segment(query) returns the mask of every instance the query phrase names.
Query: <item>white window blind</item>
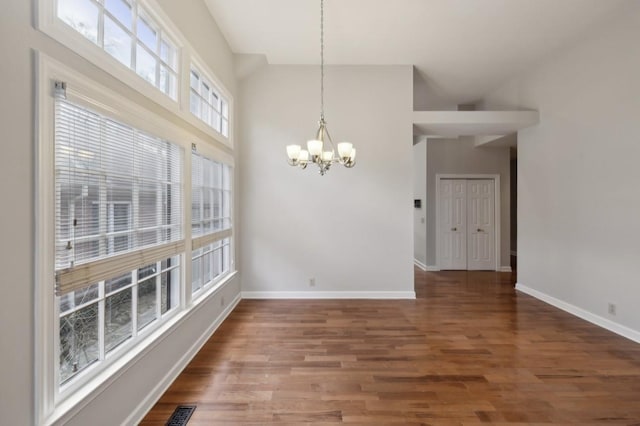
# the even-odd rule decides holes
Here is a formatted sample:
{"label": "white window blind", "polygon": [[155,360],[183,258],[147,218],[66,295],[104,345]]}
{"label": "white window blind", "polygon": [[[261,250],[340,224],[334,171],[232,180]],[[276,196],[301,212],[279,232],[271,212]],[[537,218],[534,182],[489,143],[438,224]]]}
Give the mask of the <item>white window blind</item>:
{"label": "white window blind", "polygon": [[56,239],[55,258],[57,294],[64,294],[104,279],[110,274],[129,271],[136,267],[170,257],[183,251],[184,247],[181,222],[183,205],[182,198],[182,152],[178,146],[114,120],[57,96],[55,102],[55,192],[56,198],[55,233]]}

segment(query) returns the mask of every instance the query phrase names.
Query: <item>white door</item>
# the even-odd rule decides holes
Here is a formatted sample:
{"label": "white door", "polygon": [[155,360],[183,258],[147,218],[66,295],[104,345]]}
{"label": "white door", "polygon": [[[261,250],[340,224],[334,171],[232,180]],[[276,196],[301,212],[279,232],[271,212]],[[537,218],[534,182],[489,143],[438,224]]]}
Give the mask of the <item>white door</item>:
{"label": "white door", "polygon": [[466,198],[467,184],[466,180],[442,179],[440,183],[439,193],[440,197],[439,201],[440,217],[439,261],[440,269],[459,270],[467,269],[467,240],[466,227],[467,223],[466,214],[467,202]]}
{"label": "white door", "polygon": [[495,250],[496,246],[495,235],[495,181],[491,179],[440,179],[439,184],[439,198],[437,203],[439,211],[439,239],[437,251],[437,259],[439,268],[443,270],[495,270],[496,266]]}
{"label": "white door", "polygon": [[495,270],[495,225],[494,196],[495,186],[493,180],[467,180],[467,187],[467,269],[472,270]]}

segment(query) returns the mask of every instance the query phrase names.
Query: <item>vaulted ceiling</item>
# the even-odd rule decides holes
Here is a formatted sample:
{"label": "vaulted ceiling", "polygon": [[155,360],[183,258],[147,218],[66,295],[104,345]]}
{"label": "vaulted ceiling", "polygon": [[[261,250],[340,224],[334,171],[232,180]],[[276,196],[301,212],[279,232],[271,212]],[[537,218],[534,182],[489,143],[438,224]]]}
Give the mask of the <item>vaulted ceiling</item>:
{"label": "vaulted ceiling", "polygon": [[[326,58],[327,64],[412,64],[440,96],[455,104],[476,101],[506,79],[598,30],[599,26],[617,12],[623,3],[636,0],[325,0],[325,30]],[[319,64],[319,0],[205,0],[234,52],[240,54],[264,54],[270,64]]]}

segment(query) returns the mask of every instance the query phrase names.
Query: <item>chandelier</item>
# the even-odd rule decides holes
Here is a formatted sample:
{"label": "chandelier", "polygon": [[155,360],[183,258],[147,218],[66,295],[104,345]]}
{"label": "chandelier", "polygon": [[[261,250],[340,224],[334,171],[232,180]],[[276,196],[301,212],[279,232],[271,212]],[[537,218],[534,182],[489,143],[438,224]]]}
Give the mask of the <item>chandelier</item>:
{"label": "chandelier", "polygon": [[339,163],[348,168],[355,167],[356,150],[350,142],[342,142],[337,144],[338,156],[335,155],[335,146],[329,134],[324,117],[324,0],[320,0],[320,57],[321,61],[320,98],[321,98],[319,127],[316,134],[316,138],[307,142],[307,149],[302,149],[301,145],[288,145],[286,149],[288,157],[288,163],[292,166],[297,166],[304,170],[311,163],[316,164],[319,168],[320,175],[324,175],[334,163]]}

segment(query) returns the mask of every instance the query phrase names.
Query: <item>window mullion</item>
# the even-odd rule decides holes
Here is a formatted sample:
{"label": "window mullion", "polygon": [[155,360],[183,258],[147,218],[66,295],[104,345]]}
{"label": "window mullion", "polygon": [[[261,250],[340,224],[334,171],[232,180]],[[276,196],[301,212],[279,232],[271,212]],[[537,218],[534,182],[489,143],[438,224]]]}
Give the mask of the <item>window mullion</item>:
{"label": "window mullion", "polygon": [[156,237],[156,243],[158,244],[164,241],[162,233],[163,233],[163,219],[162,221],[163,200],[162,179],[158,178],[156,182],[155,188],[156,192],[155,219]]}
{"label": "window mullion", "polygon": [[98,335],[99,357],[101,361],[105,359],[105,314],[106,310],[105,301],[105,282],[101,281],[99,284],[99,291],[98,314]]}
{"label": "window mullion", "polygon": [[132,214],[133,218],[133,223],[131,229],[131,240],[130,247],[138,247],[138,243],[140,226],[140,187],[142,184],[142,178],[137,167],[137,163],[141,161],[140,155],[141,149],[139,149],[140,140],[138,137],[138,132],[135,132],[133,139],[134,146],[133,151],[133,168],[134,170],[132,174],[133,178],[132,187],[131,201],[133,204],[133,210]]}
{"label": "window mullion", "polygon": [[[156,29],[156,45],[154,55],[156,59],[156,87],[160,87],[160,72],[162,61],[160,53],[160,49],[162,37],[162,31],[158,26]],[[162,87],[160,90],[162,91]]]}
{"label": "window mullion", "polygon": [[181,303],[183,303],[182,309],[192,304],[192,242],[192,180],[193,154],[184,152],[184,165],[182,178],[183,184],[183,208],[182,212],[183,224],[183,232],[184,238],[187,243],[185,249],[184,258],[182,263],[183,267],[182,275],[183,279]]}
{"label": "window mullion", "polygon": [[101,47],[100,48],[104,49],[104,6],[101,4],[99,4],[98,20],[97,25],[97,45]]}
{"label": "window mullion", "polygon": [[161,289],[162,273],[163,275],[162,268],[162,261],[157,261],[156,265],[158,273],[155,278],[156,284],[156,321],[160,321],[162,315],[161,304],[162,300],[161,295],[162,287]]}
{"label": "window mullion", "polygon": [[134,284],[132,287],[131,298],[132,296],[132,337],[135,338],[138,333],[138,325],[137,327],[138,319],[138,308],[137,310],[138,304],[138,270],[132,271]]}
{"label": "window mullion", "polygon": [[137,33],[138,11],[138,6],[139,8],[138,2],[133,2],[132,13],[132,25],[131,29],[132,33],[131,69],[135,72],[137,72],[137,56],[138,42]]}
{"label": "window mullion", "polygon": [[[100,257],[104,256],[108,253],[107,234],[108,230],[107,225],[108,225],[107,221],[108,217],[107,213],[108,205],[108,197],[107,176],[104,172],[99,175],[99,191],[98,198],[99,196],[98,229],[99,238],[98,248]],[[101,120],[101,132],[100,155],[101,159],[103,159],[102,147],[105,140],[105,124],[104,120]]]}

